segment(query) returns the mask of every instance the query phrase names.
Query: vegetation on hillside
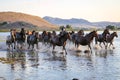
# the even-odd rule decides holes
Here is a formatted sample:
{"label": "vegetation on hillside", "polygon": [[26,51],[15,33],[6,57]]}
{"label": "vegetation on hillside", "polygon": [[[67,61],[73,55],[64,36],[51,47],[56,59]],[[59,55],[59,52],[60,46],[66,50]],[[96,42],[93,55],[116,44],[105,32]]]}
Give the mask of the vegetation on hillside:
{"label": "vegetation on hillside", "polygon": [[41,18],[37,16],[34,16],[22,13],[10,12],[0,12],[0,29],[7,29],[13,27],[17,28],[17,27],[14,26],[16,25],[11,26],[11,24],[16,24],[16,21],[18,23],[19,21],[19,25],[18,29],[19,27],[23,27],[24,25],[25,28],[31,28],[31,26],[27,26],[27,27],[26,26],[27,24],[26,23],[30,24],[31,25],[32,25],[32,29],[33,27],[38,29],[45,30],[43,29],[48,30],[57,29],[57,26],[54,25]]}

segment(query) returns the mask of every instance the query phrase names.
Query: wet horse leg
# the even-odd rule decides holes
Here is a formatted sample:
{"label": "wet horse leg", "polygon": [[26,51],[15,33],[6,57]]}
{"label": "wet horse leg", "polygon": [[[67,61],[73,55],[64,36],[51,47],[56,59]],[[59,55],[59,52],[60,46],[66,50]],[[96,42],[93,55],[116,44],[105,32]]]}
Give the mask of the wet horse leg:
{"label": "wet horse leg", "polygon": [[105,41],[103,41],[103,43],[106,49]]}
{"label": "wet horse leg", "polygon": [[32,44],[32,51],[34,48],[34,44]]}
{"label": "wet horse leg", "polygon": [[16,49],[16,42],[14,42],[14,49]]}
{"label": "wet horse leg", "polygon": [[65,46],[63,46],[63,48],[65,51],[66,55],[65,55],[66,57],[67,53]]}
{"label": "wet horse leg", "polygon": [[39,49],[38,44],[37,42],[36,47],[38,49]]}
{"label": "wet horse leg", "polygon": [[101,42],[100,41],[99,46],[102,48]]}
{"label": "wet horse leg", "polygon": [[28,44],[28,50],[30,48],[30,44]]}
{"label": "wet horse leg", "polygon": [[54,52],[55,46],[56,45],[53,45],[53,49],[52,52]]}
{"label": "wet horse leg", "polygon": [[114,49],[114,47],[112,42],[110,42],[109,47],[110,48],[111,44]]}
{"label": "wet horse leg", "polygon": [[90,44],[88,44],[88,46],[92,54],[92,49]]}
{"label": "wet horse leg", "polygon": [[108,46],[108,42],[105,46],[105,48],[106,50]]}

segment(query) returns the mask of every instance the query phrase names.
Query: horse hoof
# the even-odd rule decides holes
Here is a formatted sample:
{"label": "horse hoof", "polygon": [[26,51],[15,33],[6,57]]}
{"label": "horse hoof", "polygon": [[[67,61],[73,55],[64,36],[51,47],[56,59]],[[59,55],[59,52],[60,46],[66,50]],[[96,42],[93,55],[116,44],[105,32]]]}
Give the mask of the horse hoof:
{"label": "horse hoof", "polygon": [[82,50],[76,50],[76,52],[82,52]]}
{"label": "horse hoof", "polygon": [[112,48],[115,49],[115,47]]}
{"label": "horse hoof", "polygon": [[84,53],[90,53],[90,50],[85,50]]}
{"label": "horse hoof", "polygon": [[60,52],[60,54],[64,54],[64,52]]}
{"label": "horse hoof", "polygon": [[56,53],[56,51],[52,51],[52,53]]}
{"label": "horse hoof", "polygon": [[74,78],[71,80],[78,80],[80,79]]}
{"label": "horse hoof", "polygon": [[82,55],[79,53],[77,53],[76,56],[78,56],[78,57]]}

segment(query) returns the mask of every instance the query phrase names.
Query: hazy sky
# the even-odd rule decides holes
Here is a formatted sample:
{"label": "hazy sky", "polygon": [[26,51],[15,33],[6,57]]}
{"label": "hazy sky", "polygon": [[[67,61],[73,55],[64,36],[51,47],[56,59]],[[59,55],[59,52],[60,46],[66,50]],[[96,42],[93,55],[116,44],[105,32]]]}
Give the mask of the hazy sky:
{"label": "hazy sky", "polygon": [[46,16],[57,17],[65,19],[74,18],[82,18],[88,20],[92,22],[101,21],[111,21],[120,22],[120,0],[0,0],[0,9],[1,13],[3,11],[10,11],[21,12],[31,14],[42,17]]}

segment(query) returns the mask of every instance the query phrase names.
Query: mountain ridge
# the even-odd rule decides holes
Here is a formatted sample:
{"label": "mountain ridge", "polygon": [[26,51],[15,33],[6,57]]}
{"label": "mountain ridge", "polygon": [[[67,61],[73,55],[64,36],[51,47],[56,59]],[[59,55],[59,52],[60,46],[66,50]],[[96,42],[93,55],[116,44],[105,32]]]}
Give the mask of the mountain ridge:
{"label": "mountain ridge", "polygon": [[109,25],[111,25],[115,26],[120,27],[120,22],[114,22],[106,21],[92,22],[89,21],[84,19],[73,18],[69,19],[55,18],[47,16],[46,16],[42,18],[49,22],[53,24],[61,26],[61,25],[65,25],[69,24],[69,25],[73,26],[73,28],[77,27],[82,28],[96,28],[94,27],[99,28],[104,28]]}

